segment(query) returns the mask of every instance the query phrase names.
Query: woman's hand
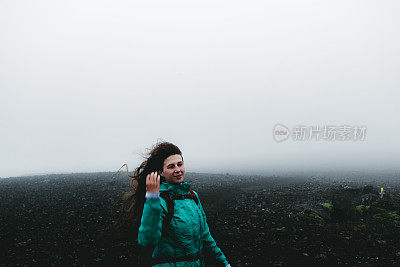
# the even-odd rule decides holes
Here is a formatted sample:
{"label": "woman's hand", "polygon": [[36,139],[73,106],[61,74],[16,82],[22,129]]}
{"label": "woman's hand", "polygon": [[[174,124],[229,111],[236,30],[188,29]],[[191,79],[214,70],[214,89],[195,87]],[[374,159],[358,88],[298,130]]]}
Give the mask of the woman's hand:
{"label": "woman's hand", "polygon": [[155,193],[159,193],[160,183],[160,175],[157,174],[157,172],[152,172],[146,176],[146,191]]}

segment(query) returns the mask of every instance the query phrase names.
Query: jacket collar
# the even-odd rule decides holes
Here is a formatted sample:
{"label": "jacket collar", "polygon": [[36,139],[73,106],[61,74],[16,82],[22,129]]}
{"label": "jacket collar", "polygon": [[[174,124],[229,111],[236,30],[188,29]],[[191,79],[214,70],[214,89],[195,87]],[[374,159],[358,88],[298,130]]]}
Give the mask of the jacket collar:
{"label": "jacket collar", "polygon": [[160,185],[160,193],[168,191],[171,195],[181,195],[188,194],[191,186],[191,184],[187,182],[183,182],[179,184],[172,184],[164,182],[163,181]]}

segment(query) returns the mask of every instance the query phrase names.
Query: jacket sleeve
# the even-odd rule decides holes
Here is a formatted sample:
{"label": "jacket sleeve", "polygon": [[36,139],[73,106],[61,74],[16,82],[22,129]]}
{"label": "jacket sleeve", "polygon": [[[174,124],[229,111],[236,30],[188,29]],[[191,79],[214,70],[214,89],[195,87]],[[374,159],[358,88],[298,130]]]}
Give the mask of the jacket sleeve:
{"label": "jacket sleeve", "polygon": [[160,197],[155,198],[147,198],[144,205],[143,214],[141,220],[141,224],[139,228],[138,235],[138,243],[143,246],[154,245],[158,243],[161,238],[161,232],[163,216]]}
{"label": "jacket sleeve", "polygon": [[203,241],[204,248],[212,253],[217,261],[223,263],[225,267],[226,266],[228,265],[228,262],[224,254],[221,250],[217,245],[215,241],[211,235],[209,229],[206,219],[206,216],[199,199],[197,192],[196,193],[196,194],[199,200],[199,204],[204,221],[203,239],[204,243]]}

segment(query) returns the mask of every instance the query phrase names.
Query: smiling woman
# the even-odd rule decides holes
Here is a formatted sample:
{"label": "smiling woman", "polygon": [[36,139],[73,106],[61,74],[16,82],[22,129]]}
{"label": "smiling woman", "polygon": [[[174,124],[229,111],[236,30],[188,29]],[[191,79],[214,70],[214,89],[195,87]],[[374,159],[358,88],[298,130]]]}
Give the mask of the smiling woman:
{"label": "smiling woman", "polygon": [[183,159],[181,155],[175,154],[177,155],[172,155],[165,159],[164,163],[163,170],[160,174],[161,176],[165,177],[165,181],[168,183],[174,184],[178,184],[184,181],[185,167],[184,169]]}
{"label": "smiling woman", "polygon": [[130,190],[124,194],[125,199],[124,208],[127,214],[126,220],[130,220],[138,229],[138,242],[143,249],[139,256],[139,265],[144,266],[205,266],[205,254],[211,255],[221,266],[229,266],[225,256],[214,240],[210,233],[205,214],[197,193],[191,189],[191,184],[185,181],[185,168],[182,154],[179,148],[173,144],[168,142],[157,143],[149,153],[147,159],[135,170]]}

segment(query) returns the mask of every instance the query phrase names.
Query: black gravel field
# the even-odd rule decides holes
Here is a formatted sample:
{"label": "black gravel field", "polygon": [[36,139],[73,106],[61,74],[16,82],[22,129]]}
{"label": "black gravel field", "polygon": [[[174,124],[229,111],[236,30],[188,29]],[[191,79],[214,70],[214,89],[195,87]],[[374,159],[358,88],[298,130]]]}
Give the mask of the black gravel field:
{"label": "black gravel field", "polygon": [[[296,177],[275,177],[245,176],[186,173],[186,179],[199,194],[212,235],[232,266],[400,266],[400,186],[398,182],[367,182]],[[46,175],[0,179],[0,266],[136,266],[137,238],[131,230],[117,231],[110,226],[118,216],[118,208],[112,205],[128,187],[130,179],[125,174],[95,173]],[[385,191],[382,199],[379,194],[382,185]]]}

